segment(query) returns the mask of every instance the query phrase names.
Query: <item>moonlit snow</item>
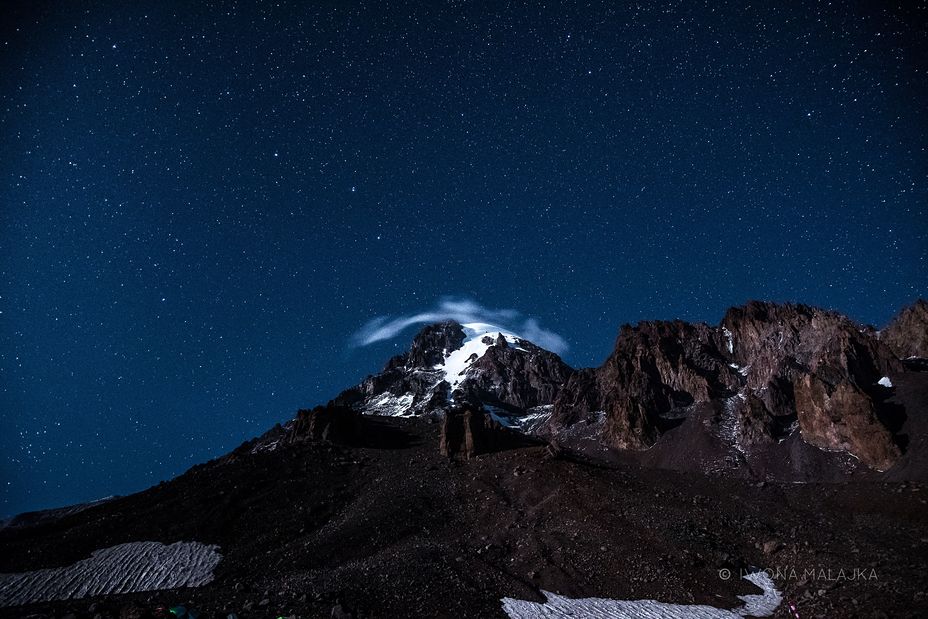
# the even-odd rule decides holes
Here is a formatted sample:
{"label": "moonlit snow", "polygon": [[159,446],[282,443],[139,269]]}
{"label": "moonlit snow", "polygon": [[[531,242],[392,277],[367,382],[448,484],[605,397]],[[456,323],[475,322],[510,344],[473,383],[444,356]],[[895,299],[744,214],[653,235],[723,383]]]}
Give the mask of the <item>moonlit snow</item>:
{"label": "moonlit snow", "polygon": [[[430,368],[407,368],[408,371],[419,374],[432,383],[425,392],[434,394],[444,380],[449,384],[451,393],[464,383],[474,362],[483,356],[501,334],[509,345],[520,351],[527,352],[523,345],[524,339],[513,333],[490,324],[479,322],[461,324],[465,335],[462,345],[457,349],[444,351],[442,362]],[[363,412],[367,414],[391,416],[414,416],[420,413],[423,405],[427,404],[430,394],[420,399],[410,392],[400,395],[389,392],[385,392],[366,403]],[[490,343],[484,342],[484,338],[489,338]]]}
{"label": "moonlit snow", "polygon": [[75,599],[93,596],[201,586],[213,580],[213,571],[222,558],[217,546],[205,545],[198,542],[178,542],[168,545],[157,542],[130,542],[95,551],[89,558],[78,561],[71,566],[0,575],[0,607],[21,605],[52,600]]}
{"label": "moonlit snow", "polygon": [[546,602],[538,603],[508,598],[502,598],[503,609],[511,619],[554,619],[584,617],[595,619],[740,619],[744,617],[769,617],[782,602],[782,597],[767,573],[762,571],[749,574],[744,578],[762,589],[764,593],[738,596],[745,603],[742,607],[730,610],[701,605],[684,605],[663,603],[652,600],[627,601],[598,598],[571,599],[545,591]]}
{"label": "moonlit snow", "polygon": [[729,353],[732,354],[733,352],[733,340],[731,331],[725,327],[721,327],[726,340],[726,346]]}
{"label": "moonlit snow", "polygon": [[[458,350],[447,352],[443,363],[434,367],[443,371],[445,380],[450,384],[452,391],[463,381],[467,370],[475,360],[481,358],[501,333],[508,343],[518,348],[521,337],[485,323],[468,323],[462,325],[466,338]],[[483,341],[486,336],[493,340],[489,344]]]}

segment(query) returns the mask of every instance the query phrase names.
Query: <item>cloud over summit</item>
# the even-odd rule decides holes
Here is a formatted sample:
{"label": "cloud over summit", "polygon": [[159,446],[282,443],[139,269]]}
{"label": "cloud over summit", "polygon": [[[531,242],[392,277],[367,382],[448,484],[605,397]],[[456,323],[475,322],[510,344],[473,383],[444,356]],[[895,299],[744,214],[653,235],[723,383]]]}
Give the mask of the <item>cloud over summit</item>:
{"label": "cloud over summit", "polygon": [[487,323],[517,334],[552,352],[563,354],[569,347],[566,341],[558,333],[542,328],[535,318],[525,316],[517,310],[488,308],[470,299],[444,298],[435,306],[418,313],[398,316],[380,316],[369,321],[352,336],[352,344],[356,346],[364,346],[380,341],[392,339],[411,326],[429,324],[446,320],[453,320],[461,324],[478,322]]}

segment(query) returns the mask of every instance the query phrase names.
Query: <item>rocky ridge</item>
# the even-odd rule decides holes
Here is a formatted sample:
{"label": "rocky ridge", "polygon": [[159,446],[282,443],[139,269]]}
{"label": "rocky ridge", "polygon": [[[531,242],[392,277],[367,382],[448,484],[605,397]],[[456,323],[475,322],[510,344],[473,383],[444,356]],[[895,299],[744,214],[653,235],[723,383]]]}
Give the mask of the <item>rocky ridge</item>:
{"label": "rocky ridge", "polygon": [[920,298],[912,305],[905,308],[896,315],[886,328],[878,333],[879,339],[886,344],[899,359],[928,358],[928,301]]}
{"label": "rocky ridge", "polygon": [[552,436],[593,410],[606,411],[603,440],[613,448],[637,450],[652,448],[664,434],[681,425],[701,405],[712,408],[714,428],[742,458],[749,458],[751,449],[759,445],[773,445],[798,431],[804,442],[824,450],[847,453],[878,471],[892,467],[901,453],[892,411],[880,405],[891,388],[891,376],[904,370],[903,365],[872,328],[862,327],[843,315],[803,305],[752,302],[729,310],[718,326],[671,321],[650,321],[623,326],[613,352],[601,367],[578,371],[559,394],[546,429]]}
{"label": "rocky ridge", "polygon": [[[389,360],[382,371],[339,394],[329,405],[369,414],[397,416],[439,416],[464,405],[498,424],[556,442],[597,443],[613,449],[641,452],[673,442],[676,450],[685,442],[693,457],[712,470],[747,468],[764,477],[769,461],[787,461],[792,473],[835,463],[818,464],[822,454],[837,454],[843,468],[854,469],[856,460],[876,472],[891,469],[905,452],[907,439],[901,431],[906,414],[898,405],[887,403],[894,393],[892,377],[913,369],[913,361],[901,362],[900,356],[920,352],[928,332],[928,305],[922,300],[902,312],[882,333],[838,313],[804,305],[753,301],[728,310],[719,325],[660,320],[622,326],[612,353],[600,367],[574,370],[554,354],[518,336],[489,325],[443,322],[425,327],[414,337],[410,350]],[[676,453],[673,466],[683,465]]]}

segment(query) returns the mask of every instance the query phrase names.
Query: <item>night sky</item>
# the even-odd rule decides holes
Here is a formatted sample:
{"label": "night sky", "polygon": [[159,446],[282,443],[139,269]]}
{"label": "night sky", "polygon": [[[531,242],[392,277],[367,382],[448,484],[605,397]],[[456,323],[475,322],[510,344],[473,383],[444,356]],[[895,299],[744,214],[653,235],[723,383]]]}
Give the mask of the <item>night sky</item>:
{"label": "night sky", "polygon": [[571,365],[597,365],[610,352],[620,324],[650,317],[718,321],[726,308],[753,298],[804,302],[839,310],[864,323],[883,324],[903,305],[928,294],[927,9],[886,7],[884,3],[675,3],[619,9],[618,4],[384,3],[210,4],[143,2],[4,5],[0,31],[0,515],[134,492],[218,455],[376,371],[417,329],[361,347],[358,332],[373,319],[395,321],[454,302],[563,338]]}

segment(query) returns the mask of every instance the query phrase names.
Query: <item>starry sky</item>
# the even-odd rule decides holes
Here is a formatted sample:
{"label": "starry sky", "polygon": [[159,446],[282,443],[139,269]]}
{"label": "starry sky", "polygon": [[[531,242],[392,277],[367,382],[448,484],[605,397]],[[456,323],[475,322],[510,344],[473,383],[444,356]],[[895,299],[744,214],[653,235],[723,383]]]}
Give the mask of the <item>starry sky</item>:
{"label": "starry sky", "polygon": [[375,318],[409,316],[453,299],[531,319],[569,344],[563,357],[574,366],[597,365],[610,352],[620,324],[650,317],[718,321],[727,307],[754,298],[820,304],[877,326],[928,290],[926,5],[881,3],[578,3],[393,2],[194,3],[164,2],[6,3],[0,31],[0,504],[0,515],[137,491],[230,449],[379,369],[390,355],[407,346],[415,328],[367,346],[357,346],[356,332]]}

